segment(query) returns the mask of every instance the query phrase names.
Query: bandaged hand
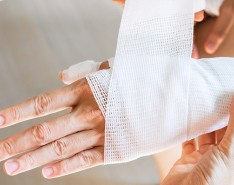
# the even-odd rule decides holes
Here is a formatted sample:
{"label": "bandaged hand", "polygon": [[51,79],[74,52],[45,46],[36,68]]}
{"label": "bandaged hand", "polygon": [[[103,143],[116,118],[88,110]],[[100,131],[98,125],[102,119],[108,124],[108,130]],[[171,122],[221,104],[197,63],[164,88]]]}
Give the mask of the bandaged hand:
{"label": "bandaged hand", "polygon": [[234,103],[231,109],[231,116],[229,122],[228,128],[224,128],[218,131],[198,137],[198,147],[196,144],[195,140],[188,141],[183,144],[183,149],[181,159],[178,160],[162,183],[162,185],[210,185],[231,184],[231,179],[234,167]]}
{"label": "bandaged hand", "polygon": [[42,170],[43,176],[46,178],[53,178],[84,170],[88,168],[103,164],[104,152],[104,140],[105,120],[94,98],[86,79],[82,79],[70,85],[52,92],[47,93],[40,95],[16,105],[0,111],[0,118],[1,128],[8,127],[26,120],[28,120],[47,115],[64,109],[71,108],[70,112],[62,116],[55,119],[38,124],[22,132],[8,138],[0,142],[0,160],[2,161],[11,158],[18,154],[23,154],[18,157],[8,160],[4,164],[4,168],[7,174],[14,175],[31,170],[38,167],[46,165]]}
{"label": "bandaged hand", "polygon": [[233,25],[234,21],[234,0],[224,0],[219,12],[219,16],[216,18],[216,22],[211,30],[210,34],[209,35],[205,42],[204,47],[206,52],[210,54],[212,54],[216,52],[223,42],[231,29]]}

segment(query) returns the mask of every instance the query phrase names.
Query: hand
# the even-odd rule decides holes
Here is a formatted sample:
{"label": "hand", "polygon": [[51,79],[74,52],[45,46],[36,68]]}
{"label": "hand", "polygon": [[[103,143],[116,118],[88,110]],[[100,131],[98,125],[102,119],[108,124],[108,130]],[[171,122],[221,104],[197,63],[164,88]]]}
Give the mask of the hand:
{"label": "hand", "polygon": [[216,52],[225,39],[232,27],[234,22],[234,0],[225,0],[220,9],[220,14],[215,23],[208,37],[205,42],[204,46],[205,50],[208,54],[212,54]]}
{"label": "hand", "polygon": [[14,175],[45,165],[42,171],[45,178],[53,178],[84,170],[88,168],[103,164],[104,156],[104,136],[105,120],[94,98],[86,79],[82,79],[74,83],[58,90],[40,95],[4,110],[0,111],[0,122],[1,128],[13,125],[23,121],[47,115],[70,107],[71,111],[63,116],[34,126],[5,140],[0,142],[0,161],[11,158],[18,154],[25,153],[18,157],[12,159],[5,162],[4,167],[7,174]]}
{"label": "hand", "polygon": [[234,104],[231,110],[231,115],[228,128],[224,128],[216,132],[215,132],[201,136],[198,140],[198,146],[196,146],[195,140],[188,141],[183,144],[183,150],[181,158],[175,164],[167,176],[162,183],[162,185],[219,185],[230,185],[231,178],[234,167]]}

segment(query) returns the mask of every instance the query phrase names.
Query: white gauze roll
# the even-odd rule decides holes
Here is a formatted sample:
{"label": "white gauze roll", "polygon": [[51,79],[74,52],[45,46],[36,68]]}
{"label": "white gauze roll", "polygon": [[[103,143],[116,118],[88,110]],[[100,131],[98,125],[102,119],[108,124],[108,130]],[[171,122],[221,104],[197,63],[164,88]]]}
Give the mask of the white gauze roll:
{"label": "white gauze roll", "polygon": [[205,11],[210,15],[215,16],[219,16],[220,10],[220,8],[224,0],[206,0],[206,6]]}
{"label": "white gauze roll", "polygon": [[234,91],[234,60],[229,58],[195,60],[191,58],[193,39],[194,9],[193,0],[127,0],[121,24],[116,55],[112,71],[108,70],[97,72],[87,76],[87,80],[102,111],[106,119],[105,138],[105,164],[124,162],[155,153],[174,145],[225,126],[232,95]]}

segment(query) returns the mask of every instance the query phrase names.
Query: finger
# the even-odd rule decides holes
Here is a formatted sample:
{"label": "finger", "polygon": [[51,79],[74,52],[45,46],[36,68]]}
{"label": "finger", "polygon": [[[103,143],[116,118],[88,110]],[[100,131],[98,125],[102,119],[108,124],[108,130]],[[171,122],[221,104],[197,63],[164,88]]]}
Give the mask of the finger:
{"label": "finger", "polygon": [[0,161],[10,158],[18,154],[20,154],[47,144],[53,141],[63,137],[72,133],[84,129],[85,125],[85,124],[81,122],[79,123],[74,123],[70,117],[70,114],[67,115],[59,118],[46,122],[36,125],[24,131],[1,142],[0,143]]}
{"label": "finger", "polygon": [[84,87],[88,86],[87,80],[83,79],[76,83],[58,90],[40,95],[8,108],[0,111],[0,128],[3,128],[24,121],[31,119],[36,118],[43,116],[63,110],[69,107],[73,107],[78,101]]}
{"label": "finger", "polygon": [[199,137],[198,138],[198,146],[200,151],[205,151],[211,147],[212,146],[216,144],[216,139],[215,132],[210,133],[206,134],[205,134]]}
{"label": "finger", "polygon": [[66,159],[60,162],[56,163],[52,165],[46,166],[48,167],[43,168],[42,172],[44,177],[50,179],[59,177],[74,173],[88,169],[96,166],[101,165],[104,163],[104,148],[102,147],[95,147],[95,148],[81,152],[68,159]]}
{"label": "finger", "polygon": [[231,29],[234,22],[234,14],[233,10],[232,6],[225,6],[221,8],[220,16],[217,18],[216,22],[211,31],[204,45],[206,53],[212,54],[218,49],[223,42],[230,30]]}
{"label": "finger", "polygon": [[194,139],[187,141],[182,144],[183,149],[182,152],[182,156],[188,155],[189,154],[195,151],[196,151],[196,143],[195,139]]}
{"label": "finger", "polygon": [[125,4],[125,0],[113,0],[113,2],[115,2],[121,5],[124,5]]}
{"label": "finger", "polygon": [[92,111],[88,110],[86,106],[80,106],[75,109],[70,113],[66,115],[59,118],[36,125],[24,131],[1,142],[0,143],[0,161],[7,159],[14,156],[37,148],[56,140],[71,134],[81,131],[89,130],[97,128],[104,130],[104,123],[105,121],[101,111],[100,111],[96,105],[92,107]]}
{"label": "finger", "polygon": [[65,84],[69,84],[74,83],[74,82],[83,78],[87,75],[97,71],[99,70],[100,66],[102,63],[89,60],[74,65],[69,67],[68,69],[61,72],[60,74],[60,78]]}
{"label": "finger", "polygon": [[221,129],[217,131],[216,130],[216,134],[217,144],[219,144],[223,138],[226,132],[227,128],[228,127],[226,127]]}
{"label": "finger", "polygon": [[201,22],[204,18],[204,11],[202,11],[204,10],[200,11],[196,13],[195,12],[195,17],[194,18],[195,22]]}
{"label": "finger", "polygon": [[5,162],[4,166],[5,172],[9,175],[14,175],[28,171],[46,164],[65,159],[74,155],[80,152],[96,146],[99,146],[104,144],[104,134],[102,134],[93,130],[89,130],[89,131],[80,132],[58,140],[51,143],[38,149],[21,156],[19,158],[13,159],[10,160]]}
{"label": "finger", "polygon": [[219,150],[227,156],[230,157],[230,156],[234,156],[234,100],[231,106],[230,117],[227,129],[225,134],[223,138],[218,146]]}
{"label": "finger", "polygon": [[110,68],[113,62],[113,59],[109,59],[109,60],[101,63],[99,70],[108,69]]}

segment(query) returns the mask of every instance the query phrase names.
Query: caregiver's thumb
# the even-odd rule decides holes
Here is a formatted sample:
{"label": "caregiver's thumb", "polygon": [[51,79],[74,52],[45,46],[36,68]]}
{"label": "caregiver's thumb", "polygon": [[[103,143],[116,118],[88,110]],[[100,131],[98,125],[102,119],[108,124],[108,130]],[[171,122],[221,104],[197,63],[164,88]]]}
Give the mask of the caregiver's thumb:
{"label": "caregiver's thumb", "polygon": [[227,130],[222,140],[218,146],[219,150],[224,153],[227,158],[234,162],[234,102],[233,100],[231,107],[230,113],[230,117]]}

